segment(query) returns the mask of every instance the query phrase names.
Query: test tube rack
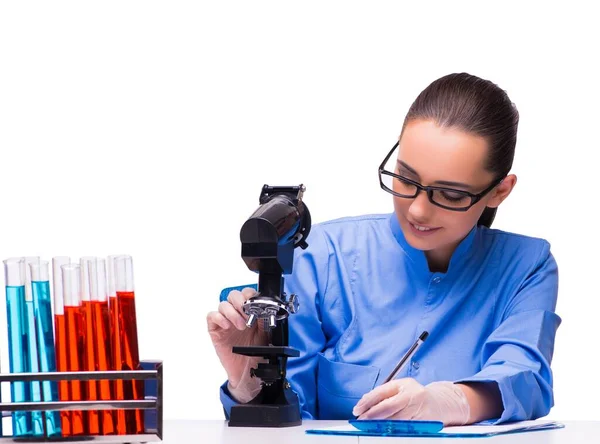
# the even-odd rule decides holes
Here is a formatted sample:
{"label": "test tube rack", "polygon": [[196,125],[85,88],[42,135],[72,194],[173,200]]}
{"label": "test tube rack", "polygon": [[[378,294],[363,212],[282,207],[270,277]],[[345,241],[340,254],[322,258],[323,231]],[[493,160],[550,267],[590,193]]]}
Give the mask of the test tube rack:
{"label": "test tube rack", "polygon": [[4,414],[19,411],[47,411],[137,409],[144,410],[144,421],[145,429],[143,434],[117,435],[96,435],[53,437],[0,436],[0,443],[81,442],[79,441],[118,444],[135,444],[162,441],[163,437],[163,370],[162,361],[141,361],[139,370],[115,371],[42,372],[36,373],[18,373],[0,374],[0,382],[61,381],[120,380],[144,380],[144,400],[109,400],[87,401],[19,402],[0,403],[0,410]]}

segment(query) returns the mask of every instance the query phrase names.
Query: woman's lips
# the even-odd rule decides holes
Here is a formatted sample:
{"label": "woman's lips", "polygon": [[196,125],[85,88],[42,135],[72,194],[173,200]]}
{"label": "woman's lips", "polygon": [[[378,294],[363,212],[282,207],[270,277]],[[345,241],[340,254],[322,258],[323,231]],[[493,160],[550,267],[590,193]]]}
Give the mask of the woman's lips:
{"label": "woman's lips", "polygon": [[[413,223],[409,221],[409,226],[411,230],[411,232],[417,236],[424,237],[429,236],[441,229],[441,227],[434,228],[430,227],[425,227],[414,224]],[[425,229],[421,229],[417,228],[417,226],[421,228],[427,228]]]}

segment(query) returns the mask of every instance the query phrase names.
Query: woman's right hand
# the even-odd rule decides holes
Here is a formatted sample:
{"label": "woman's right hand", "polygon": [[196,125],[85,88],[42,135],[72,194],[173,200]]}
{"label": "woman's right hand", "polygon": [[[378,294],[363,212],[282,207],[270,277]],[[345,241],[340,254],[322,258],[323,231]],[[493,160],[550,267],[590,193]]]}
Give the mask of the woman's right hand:
{"label": "woman's right hand", "polygon": [[257,294],[253,288],[244,288],[241,292],[236,290],[230,292],[226,301],[220,303],[217,311],[210,312],[207,316],[208,329],[213,345],[222,365],[228,375],[228,390],[238,402],[245,403],[251,400],[260,391],[261,387],[259,378],[250,376],[250,369],[256,367],[259,362],[267,362],[263,357],[251,357],[232,353],[232,346],[268,346],[268,335],[264,330],[263,323],[259,321],[249,328],[245,325],[248,317],[244,312],[242,306],[245,301]]}

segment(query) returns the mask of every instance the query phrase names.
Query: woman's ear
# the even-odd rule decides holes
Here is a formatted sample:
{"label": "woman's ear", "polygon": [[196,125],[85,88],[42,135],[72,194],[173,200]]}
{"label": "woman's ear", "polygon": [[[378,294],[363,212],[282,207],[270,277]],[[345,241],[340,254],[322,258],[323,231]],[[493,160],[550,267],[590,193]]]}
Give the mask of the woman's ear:
{"label": "woman's ear", "polygon": [[490,194],[490,198],[485,206],[494,208],[499,206],[509,195],[515,186],[517,182],[517,175],[511,174],[506,177],[503,180]]}

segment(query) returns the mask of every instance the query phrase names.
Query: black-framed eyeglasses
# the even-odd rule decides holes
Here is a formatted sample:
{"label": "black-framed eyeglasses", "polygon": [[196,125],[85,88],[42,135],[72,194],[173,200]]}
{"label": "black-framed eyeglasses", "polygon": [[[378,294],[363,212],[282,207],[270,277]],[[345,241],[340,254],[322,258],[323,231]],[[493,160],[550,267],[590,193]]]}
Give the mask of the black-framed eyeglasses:
{"label": "black-framed eyeglasses", "polygon": [[398,146],[399,142],[396,143],[379,167],[378,173],[381,188],[395,196],[403,198],[414,198],[418,195],[420,191],[425,191],[430,202],[439,207],[453,211],[466,211],[479,201],[505,178],[505,176],[500,177],[484,190],[479,193],[475,194],[462,190],[436,186],[425,186],[415,181],[393,172],[385,168],[392,154]]}

